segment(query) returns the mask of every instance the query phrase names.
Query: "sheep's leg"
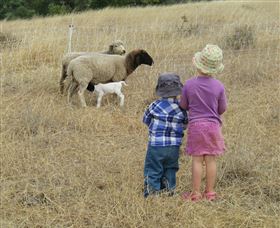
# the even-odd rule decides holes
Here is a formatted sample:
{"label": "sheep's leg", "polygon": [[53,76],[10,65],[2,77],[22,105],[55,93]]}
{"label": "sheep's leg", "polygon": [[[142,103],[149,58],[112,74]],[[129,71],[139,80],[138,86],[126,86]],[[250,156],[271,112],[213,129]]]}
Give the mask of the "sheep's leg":
{"label": "sheep's leg", "polygon": [[97,107],[98,109],[101,105],[101,101],[104,94],[105,93],[101,92],[99,93],[98,94],[97,103]]}
{"label": "sheep's leg", "polygon": [[66,91],[68,91],[70,86],[71,86],[71,83],[68,83],[66,86]]}
{"label": "sheep's leg", "polygon": [[66,66],[64,65],[62,66],[61,77],[59,82],[60,88],[60,93],[63,94],[64,90],[64,82],[67,76],[66,70]]}
{"label": "sheep's leg", "polygon": [[123,106],[124,104],[124,95],[120,92],[116,94],[120,97],[120,106]]}
{"label": "sheep's leg", "polygon": [[87,84],[83,83],[79,85],[78,95],[79,95],[82,107],[86,107],[87,106],[85,100],[84,93],[87,88]]}
{"label": "sheep's leg", "polygon": [[71,81],[68,89],[68,97],[67,95],[68,104],[72,105],[71,104],[71,99],[74,93],[78,86],[78,83],[74,81]]}

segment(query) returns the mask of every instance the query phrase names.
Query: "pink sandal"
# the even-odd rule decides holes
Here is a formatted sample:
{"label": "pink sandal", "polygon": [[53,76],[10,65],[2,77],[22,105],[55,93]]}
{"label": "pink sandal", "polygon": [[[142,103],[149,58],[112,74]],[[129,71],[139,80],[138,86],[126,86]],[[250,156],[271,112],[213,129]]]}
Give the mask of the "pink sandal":
{"label": "pink sandal", "polygon": [[213,201],[216,200],[217,196],[216,192],[204,192],[204,198],[209,201]]}
{"label": "pink sandal", "polygon": [[202,197],[200,193],[196,193],[184,192],[182,196],[184,200],[188,201],[192,201],[194,202],[198,201],[202,199]]}

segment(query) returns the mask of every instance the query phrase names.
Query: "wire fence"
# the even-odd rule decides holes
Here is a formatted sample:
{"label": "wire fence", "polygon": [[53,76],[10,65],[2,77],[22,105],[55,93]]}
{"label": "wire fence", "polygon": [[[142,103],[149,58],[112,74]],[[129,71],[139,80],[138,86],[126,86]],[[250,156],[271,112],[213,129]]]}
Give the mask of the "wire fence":
{"label": "wire fence", "polygon": [[[254,67],[258,67],[262,66],[263,70],[269,71],[269,68],[277,68],[277,63],[279,66],[279,57],[280,49],[253,49],[245,51],[243,50],[237,51],[224,51],[224,63],[228,66],[232,65],[232,66],[240,64],[240,71],[246,68]],[[24,58],[17,58],[11,52],[9,57],[4,60],[1,54],[0,57],[0,63],[1,69],[3,69],[3,65],[5,65],[5,71],[14,72],[21,70],[29,69],[33,69],[40,66],[44,65],[48,65],[54,67],[60,67],[61,62],[61,58],[58,57],[56,52],[54,49],[52,53],[42,56],[41,55],[33,56],[31,55]],[[177,71],[184,73],[189,70],[192,66],[191,61],[192,63],[193,53],[183,53],[179,54],[175,53],[170,53],[160,56],[154,56],[155,66],[157,69]],[[4,70],[0,70],[0,72],[4,71]]]}
{"label": "wire fence", "polygon": [[[80,37],[94,34],[95,37],[99,37],[104,33],[116,34],[120,34],[147,33],[151,33],[151,31],[159,33],[174,32],[174,30],[184,33],[184,31],[194,32],[197,36],[206,33],[216,33],[219,31],[227,31],[234,28],[238,28],[244,26],[253,27],[257,33],[264,33],[268,35],[280,35],[280,24],[278,20],[270,21],[271,22],[261,23],[248,24],[240,23],[218,23],[214,24],[206,23],[185,23],[179,22],[175,25],[174,22],[165,22],[165,27],[160,24],[155,24],[147,25],[141,24],[132,27],[115,24],[108,25],[104,26],[96,25],[96,27],[86,26],[80,25],[75,28],[74,33],[76,37]],[[4,23],[0,24],[1,33],[7,33],[11,37],[18,38],[23,43],[27,42],[25,41],[35,40],[37,36],[41,39],[49,39],[49,36],[63,35],[66,39],[68,31],[67,27],[59,26],[45,26],[30,28],[30,26],[22,26],[19,28],[15,29],[8,27],[6,27]],[[9,40],[5,41],[9,43]]]}
{"label": "wire fence", "polygon": [[[4,23],[0,23],[0,30],[2,34],[9,34],[6,40],[0,40],[0,52],[1,68],[3,68],[3,63],[11,69],[22,67],[28,67],[37,66],[42,63],[59,64],[60,59],[67,49],[67,41],[69,32],[68,27],[56,26],[42,26],[35,28],[23,26],[15,30],[12,28],[6,28]],[[121,27],[108,25],[107,27],[97,26],[95,28],[88,26],[79,26],[74,28],[72,44],[75,50],[81,51],[82,50],[91,51],[92,42],[104,42],[104,34],[112,34],[116,37],[120,36],[124,37],[124,34],[130,34],[129,39],[131,43],[136,43],[137,40],[136,35],[145,33],[150,34],[156,34],[154,38],[159,36],[163,36],[167,33],[172,34],[175,42],[178,35],[184,27],[188,28],[189,24],[176,25],[167,23],[165,26],[158,26],[157,24],[145,25],[140,25],[136,27]],[[267,37],[264,41],[275,45],[259,48],[251,47],[237,50],[231,49],[224,49],[225,62],[228,56],[237,58],[246,56],[246,61],[253,59],[258,60],[264,56],[268,59],[275,58],[279,60],[279,46],[280,25],[276,20],[268,23],[257,23],[253,25],[258,34],[263,33]],[[158,51],[155,55],[161,58],[159,65],[165,67],[165,65],[174,68],[183,68],[182,64],[182,60],[190,61],[193,57],[193,53],[189,53],[185,51],[179,52]],[[223,36],[226,35],[224,30],[228,30],[245,25],[237,22],[228,24],[199,24],[199,32],[194,34],[192,38],[198,37],[204,32],[210,34],[217,34],[219,30]],[[8,49],[9,54],[5,53],[5,59],[1,53],[1,46],[3,50]],[[157,45],[157,41],[147,43],[148,46]],[[65,44],[62,48],[58,43],[60,41]],[[20,49],[24,54],[17,54]],[[33,47],[34,44],[39,45],[38,47]],[[175,29],[178,33],[173,33]],[[58,54],[60,50],[62,52]],[[43,54],[40,52],[46,52]],[[94,41],[92,39],[94,36]],[[59,51],[57,48],[59,46]],[[194,47],[198,49],[199,47]]]}

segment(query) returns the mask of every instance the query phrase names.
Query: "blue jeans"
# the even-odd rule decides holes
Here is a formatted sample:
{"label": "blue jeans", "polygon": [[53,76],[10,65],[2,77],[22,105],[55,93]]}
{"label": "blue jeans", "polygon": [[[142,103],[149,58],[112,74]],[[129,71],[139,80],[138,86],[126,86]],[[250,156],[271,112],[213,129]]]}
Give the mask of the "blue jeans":
{"label": "blue jeans", "polygon": [[179,150],[180,146],[154,146],[148,145],[144,168],[144,197],[146,197],[150,194],[155,194],[160,192],[164,190],[172,192],[176,186],[176,173],[179,169],[178,158],[179,160]]}

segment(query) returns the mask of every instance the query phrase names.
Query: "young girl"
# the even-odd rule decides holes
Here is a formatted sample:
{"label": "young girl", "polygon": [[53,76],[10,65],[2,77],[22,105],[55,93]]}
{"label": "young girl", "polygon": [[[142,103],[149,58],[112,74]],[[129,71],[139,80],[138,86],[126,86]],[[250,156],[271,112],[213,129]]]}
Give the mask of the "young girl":
{"label": "young girl", "polygon": [[[218,46],[209,44],[200,52],[196,53],[193,59],[193,63],[197,69],[197,76],[187,80],[183,88],[180,103],[181,108],[189,111],[189,122],[188,129],[186,153],[192,157],[192,192],[183,194],[183,198],[186,200],[196,201],[204,198],[208,200],[216,200],[216,191],[215,193],[214,188],[216,177],[216,156],[223,154],[225,149],[223,137],[221,131],[221,127],[222,123],[220,115],[224,113],[227,105],[225,91],[223,84],[218,80],[213,78],[213,75],[222,72],[224,65],[222,64],[223,56],[222,51]],[[204,162],[206,166],[206,187],[204,193],[201,195],[200,188]]]}

